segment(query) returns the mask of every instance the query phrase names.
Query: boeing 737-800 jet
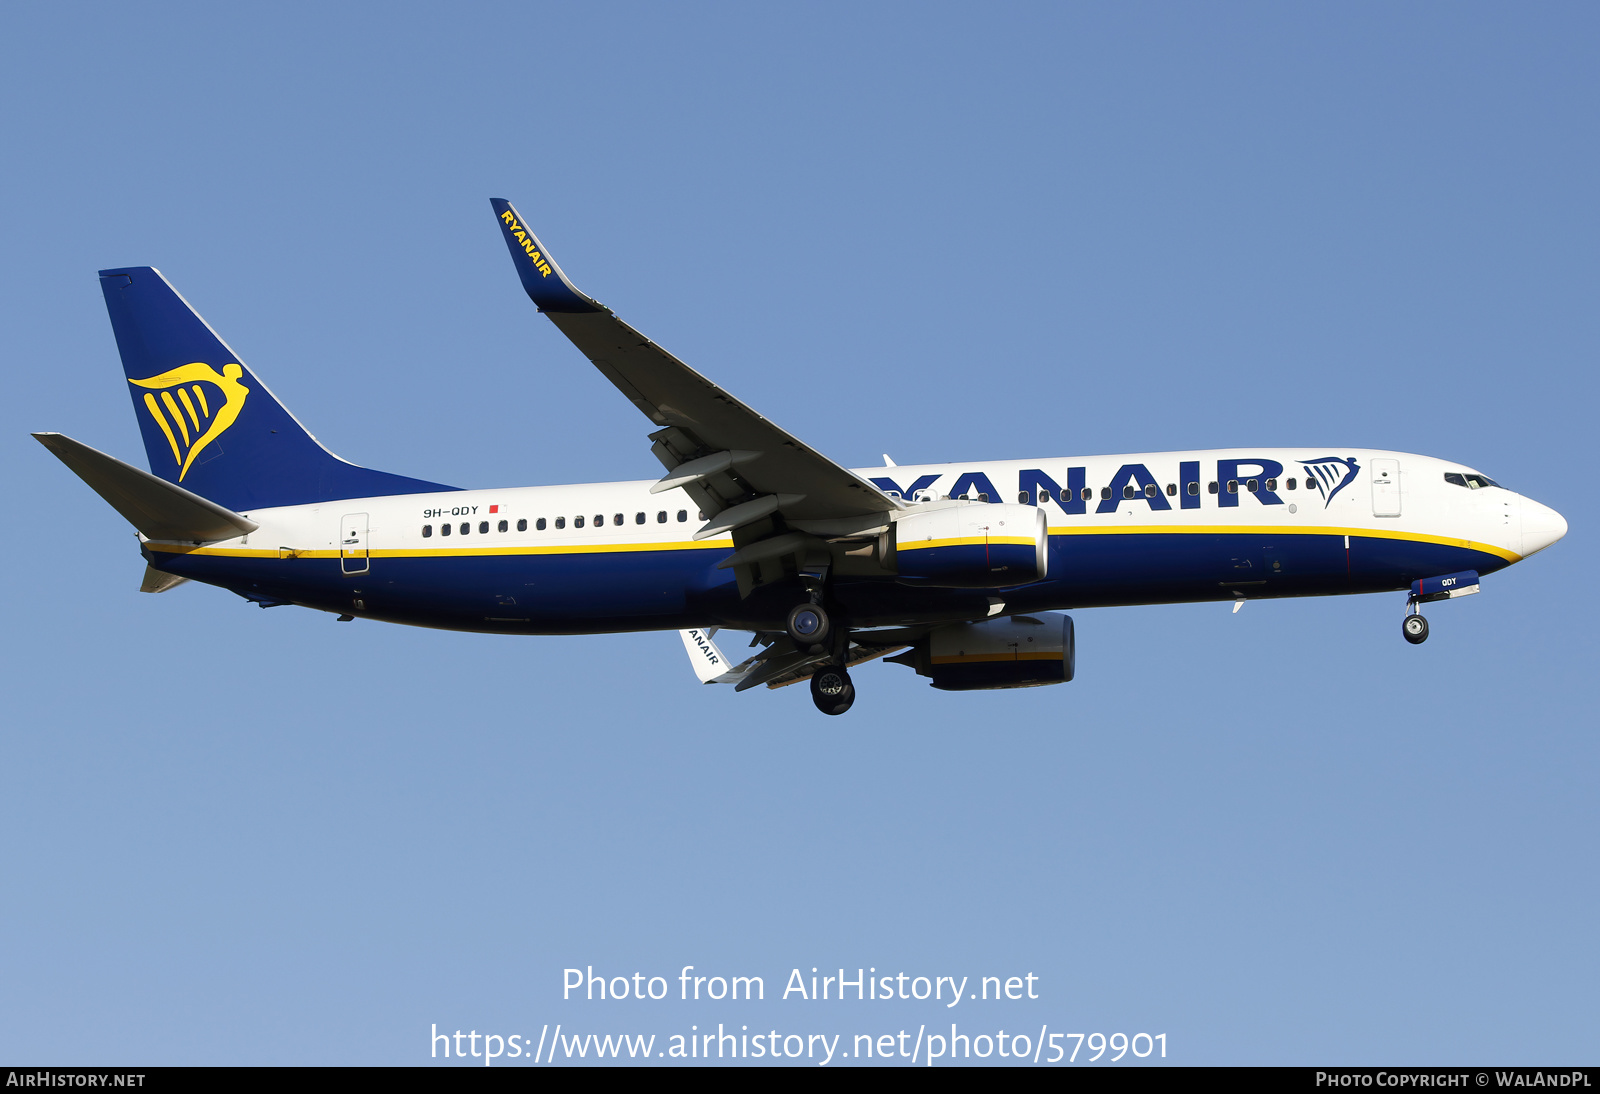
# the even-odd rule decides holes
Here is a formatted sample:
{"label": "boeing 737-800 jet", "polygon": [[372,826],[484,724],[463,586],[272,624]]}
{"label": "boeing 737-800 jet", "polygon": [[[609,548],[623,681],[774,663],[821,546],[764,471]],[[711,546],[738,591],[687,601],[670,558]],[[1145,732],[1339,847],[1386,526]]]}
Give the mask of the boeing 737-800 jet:
{"label": "boeing 737-800 jet", "polygon": [[[322,447],[153,267],[104,270],[99,276],[152,472],[145,472],[55,432],[34,435],[136,527],[147,568],[142,590],[158,593],[190,579],[225,588],[263,607],[296,604],[339,616],[451,629],[523,635],[678,630],[701,681],[775,687],[806,680],[819,710],[843,714],[855,697],[849,669],[880,656],[910,667],[946,691],[1016,687],[1072,680],[1075,632],[1064,608],[1408,591],[1402,634],[1415,644],[1428,637],[1420,603],[1478,592],[1480,579],[1556,542],[1567,530],[1562,516],[1461,464],[1412,454],[1344,448],[1258,448],[912,466],[849,470],[802,443],[638,333],[572,284],[508,201],[492,206],[528,297],[652,423],[652,450],[665,476],[631,482],[483,490],[457,488],[353,466]],[[755,632],[756,655],[731,665],[713,640],[720,628]]]}

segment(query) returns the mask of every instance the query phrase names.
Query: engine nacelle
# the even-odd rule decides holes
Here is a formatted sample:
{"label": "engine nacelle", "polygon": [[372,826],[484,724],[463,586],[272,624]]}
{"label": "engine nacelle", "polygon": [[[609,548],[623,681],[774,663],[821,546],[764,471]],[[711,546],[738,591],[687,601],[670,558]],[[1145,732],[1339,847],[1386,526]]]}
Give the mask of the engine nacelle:
{"label": "engine nacelle", "polygon": [[1029,583],[1046,577],[1048,565],[1048,528],[1045,510],[1033,506],[1009,504],[964,503],[899,514],[892,524],[896,572],[901,583],[948,588],[999,588]]}
{"label": "engine nacelle", "polygon": [[934,629],[910,650],[887,660],[913,667],[918,674],[929,677],[933,688],[954,691],[1030,687],[1072,681],[1075,671],[1074,627],[1071,617],[1055,613],[1021,615],[975,623],[950,625]]}

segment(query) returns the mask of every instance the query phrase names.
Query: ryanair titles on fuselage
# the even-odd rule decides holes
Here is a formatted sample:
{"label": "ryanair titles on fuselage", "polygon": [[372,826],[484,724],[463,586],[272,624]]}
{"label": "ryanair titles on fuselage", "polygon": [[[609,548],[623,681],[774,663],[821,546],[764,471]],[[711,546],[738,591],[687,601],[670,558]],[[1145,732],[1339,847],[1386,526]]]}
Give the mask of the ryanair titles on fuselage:
{"label": "ryanair titles on fuselage", "polygon": [[[1100,489],[1096,514],[1115,513],[1122,501],[1144,501],[1151,511],[1169,511],[1174,507],[1168,498],[1177,497],[1180,509],[1200,509],[1202,493],[1214,495],[1219,507],[1238,507],[1240,493],[1249,493],[1265,506],[1285,504],[1278,492],[1285,465],[1269,458],[1227,458],[1216,461],[1216,478],[1202,482],[1199,460],[1180,461],[1178,481],[1162,486],[1143,463],[1122,464],[1106,486]],[[1095,492],[1087,486],[1087,467],[1068,467],[1064,486],[1040,468],[1019,470],[1018,501],[1029,503],[1043,493],[1069,514],[1086,514]],[[1358,476],[1361,465],[1352,457],[1321,456],[1301,459],[1306,489],[1322,497],[1326,505]],[[1006,500],[984,472],[963,472],[943,495],[995,501]],[[892,477],[877,475],[869,479],[881,490],[909,500],[917,500],[943,476],[929,472],[903,486]]]}

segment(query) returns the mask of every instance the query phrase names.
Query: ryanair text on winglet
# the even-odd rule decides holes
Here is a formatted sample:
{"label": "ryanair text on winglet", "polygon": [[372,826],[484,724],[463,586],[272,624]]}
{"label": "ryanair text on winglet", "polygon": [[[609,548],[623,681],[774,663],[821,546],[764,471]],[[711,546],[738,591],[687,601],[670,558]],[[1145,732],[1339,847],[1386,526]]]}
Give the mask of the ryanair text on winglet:
{"label": "ryanair text on winglet", "polygon": [[524,227],[518,223],[512,212],[508,210],[500,215],[510,233],[519,241],[537,269],[541,272],[541,276],[548,277],[552,271],[550,266],[535,247],[534,240]]}

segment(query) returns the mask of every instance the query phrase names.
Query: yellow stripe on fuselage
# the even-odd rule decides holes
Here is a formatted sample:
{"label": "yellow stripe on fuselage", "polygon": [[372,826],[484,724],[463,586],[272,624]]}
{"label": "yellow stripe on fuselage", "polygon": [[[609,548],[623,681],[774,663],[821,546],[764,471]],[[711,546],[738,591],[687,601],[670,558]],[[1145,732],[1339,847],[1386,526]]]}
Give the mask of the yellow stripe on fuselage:
{"label": "yellow stripe on fuselage", "polygon": [[[1356,538],[1401,540],[1449,546],[1487,553],[1513,563],[1524,556],[1489,543],[1396,530],[1316,526],[1175,525],[1115,525],[1103,527],[1085,526],[1050,526],[1050,536],[1139,535],[1219,535],[1348,536]],[[442,547],[369,550],[370,558],[417,558],[526,556],[627,553],[693,550],[732,550],[732,539],[643,543],[579,544],[543,546]],[[247,558],[278,558],[279,548],[198,547],[180,544],[149,542],[145,546],[162,553]],[[1030,545],[1035,541],[1027,537],[964,537],[916,541],[897,545],[901,552],[949,546]],[[340,550],[295,550],[296,558],[340,558]]]}
{"label": "yellow stripe on fuselage", "polygon": [[896,545],[896,550],[901,552],[922,549],[956,546],[1014,545],[1021,546],[1032,546],[1036,541],[1031,537],[992,536],[988,537],[963,537],[902,542]]}
{"label": "yellow stripe on fuselage", "polygon": [[1353,527],[1307,526],[1199,525],[1131,525],[1101,527],[1079,526],[1053,526],[1048,529],[1050,536],[1101,535],[1225,534],[1316,536],[1349,536],[1353,538],[1388,539],[1428,543],[1463,548],[1492,554],[1509,562],[1519,562],[1523,556],[1490,543],[1404,531]]}
{"label": "yellow stripe on fuselage", "polygon": [[[482,557],[626,553],[650,551],[733,549],[732,539],[697,541],[683,541],[637,544],[603,544],[552,546],[517,546],[426,548],[369,550],[367,556],[379,558],[440,557]],[[199,547],[175,543],[147,542],[146,546],[155,551],[177,554],[251,558],[279,558],[280,548]],[[295,550],[292,558],[341,558],[341,550]]]}

